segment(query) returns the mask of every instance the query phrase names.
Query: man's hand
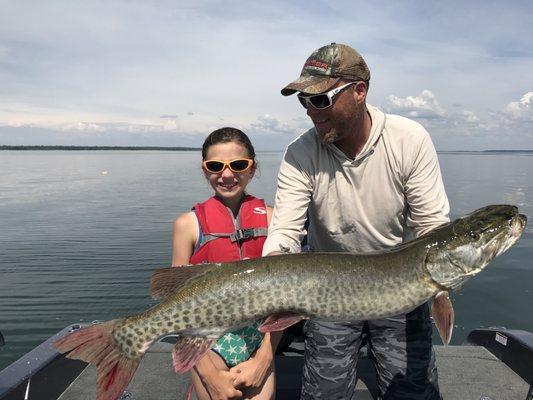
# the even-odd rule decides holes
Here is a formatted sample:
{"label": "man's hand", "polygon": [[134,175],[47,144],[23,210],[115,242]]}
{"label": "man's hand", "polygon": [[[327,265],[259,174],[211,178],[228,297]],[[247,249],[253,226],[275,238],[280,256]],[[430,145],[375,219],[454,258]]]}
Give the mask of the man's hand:
{"label": "man's hand", "polygon": [[261,387],[271,372],[271,359],[257,352],[249,359],[241,363],[230,369],[230,372],[235,373],[237,376],[233,382],[234,388],[242,387],[253,388],[257,388]]}
{"label": "man's hand", "polygon": [[265,256],[271,256],[280,255],[287,254],[287,252],[278,251],[274,251],[269,253]]}
{"label": "man's hand", "polygon": [[224,400],[239,399],[243,397],[243,393],[234,387],[234,382],[237,378],[237,374],[235,372],[218,370],[207,379],[202,379],[203,382],[212,400]]}

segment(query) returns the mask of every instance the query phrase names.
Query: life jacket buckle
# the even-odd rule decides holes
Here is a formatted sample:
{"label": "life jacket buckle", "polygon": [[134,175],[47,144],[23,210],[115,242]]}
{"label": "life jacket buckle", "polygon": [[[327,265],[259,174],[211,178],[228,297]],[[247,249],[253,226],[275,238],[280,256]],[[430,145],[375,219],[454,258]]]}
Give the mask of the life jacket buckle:
{"label": "life jacket buckle", "polygon": [[253,228],[249,228],[247,229],[240,229],[231,234],[230,237],[231,242],[239,242],[245,240],[249,238],[253,238],[255,236]]}

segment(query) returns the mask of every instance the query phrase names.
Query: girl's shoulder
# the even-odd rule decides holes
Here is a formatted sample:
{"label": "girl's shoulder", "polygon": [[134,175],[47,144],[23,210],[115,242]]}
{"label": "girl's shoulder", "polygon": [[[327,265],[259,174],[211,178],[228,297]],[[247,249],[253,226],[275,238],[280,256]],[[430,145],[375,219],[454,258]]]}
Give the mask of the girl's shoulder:
{"label": "girl's shoulder", "polygon": [[172,266],[179,266],[188,264],[193,253],[195,244],[198,239],[199,231],[194,212],[187,212],[178,216],[174,222],[173,237]]}
{"label": "girl's shoulder", "polygon": [[193,233],[197,231],[197,217],[193,211],[189,211],[178,216],[174,223],[174,231],[188,232]]}

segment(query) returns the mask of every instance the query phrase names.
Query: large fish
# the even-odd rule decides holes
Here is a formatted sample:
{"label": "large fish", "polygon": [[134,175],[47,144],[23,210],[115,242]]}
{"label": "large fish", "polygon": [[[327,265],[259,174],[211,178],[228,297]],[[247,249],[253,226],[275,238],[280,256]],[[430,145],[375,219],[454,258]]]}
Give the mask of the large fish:
{"label": "large fish", "polygon": [[193,367],[223,333],[246,325],[255,320],[266,318],[260,329],[264,332],[281,330],[304,318],[338,321],[376,319],[407,312],[427,301],[438,293],[456,288],[483,269],[490,261],[514,244],[524,230],[526,219],[514,206],[496,205],[483,208],[467,216],[446,224],[415,240],[383,252],[363,254],[331,253],[289,254],[223,264],[209,264],[157,270],[153,275],[151,291],[152,297],[165,299],[160,304],[140,314],[113,320],[77,331],[57,341],[54,346],[61,352],[69,352],[68,357],[82,360],[95,364],[97,368],[97,400],[112,400],[120,395],[131,379],[143,355],[154,340],[163,335],[176,332],[180,335],[173,351],[173,364],[176,372],[183,372]]}

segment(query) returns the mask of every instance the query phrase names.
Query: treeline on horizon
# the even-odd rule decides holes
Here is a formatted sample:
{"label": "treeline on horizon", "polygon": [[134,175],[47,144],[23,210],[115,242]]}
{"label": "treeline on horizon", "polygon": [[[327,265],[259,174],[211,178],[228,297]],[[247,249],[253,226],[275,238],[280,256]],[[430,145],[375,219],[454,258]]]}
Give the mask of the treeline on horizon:
{"label": "treeline on horizon", "polygon": [[[169,151],[200,151],[201,147],[178,147],[156,146],[82,146],[60,145],[0,145],[0,150],[56,150],[77,151],[84,150],[129,150],[136,151],[140,150]],[[436,152],[438,153],[533,153],[533,149],[529,150],[442,150]]]}
{"label": "treeline on horizon", "polygon": [[533,153],[533,150],[497,150],[491,149],[493,150],[445,150],[437,151],[437,153]]}
{"label": "treeline on horizon", "polygon": [[52,145],[0,145],[0,150],[65,150],[69,151],[82,150],[150,150],[183,151],[198,151],[202,148],[190,147],[176,147],[154,146],[74,146]]}

